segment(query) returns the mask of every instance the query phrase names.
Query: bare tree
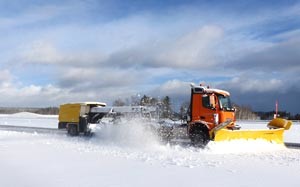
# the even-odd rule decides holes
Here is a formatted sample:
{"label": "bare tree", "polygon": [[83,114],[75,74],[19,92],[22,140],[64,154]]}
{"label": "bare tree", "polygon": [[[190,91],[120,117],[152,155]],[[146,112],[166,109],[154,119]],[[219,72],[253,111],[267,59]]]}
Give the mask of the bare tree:
{"label": "bare tree", "polygon": [[125,101],[122,100],[122,99],[118,99],[113,102],[113,106],[125,106]]}

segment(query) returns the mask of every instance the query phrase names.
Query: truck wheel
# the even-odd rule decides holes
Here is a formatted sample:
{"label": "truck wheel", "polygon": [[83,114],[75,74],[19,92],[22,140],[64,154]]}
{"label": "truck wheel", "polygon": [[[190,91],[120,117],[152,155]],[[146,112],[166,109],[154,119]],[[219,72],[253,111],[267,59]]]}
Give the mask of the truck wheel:
{"label": "truck wheel", "polygon": [[84,136],[88,137],[92,137],[93,136],[93,132],[89,131],[85,132],[84,131]]}
{"label": "truck wheel", "polygon": [[200,130],[195,132],[191,135],[190,139],[191,137],[191,141],[193,145],[193,146],[203,148],[208,144],[209,140],[208,136],[204,131]]}
{"label": "truck wheel", "polygon": [[72,124],[74,125],[69,125],[68,130],[68,134],[72,136],[77,136],[79,133],[77,127],[77,125],[76,125]]}

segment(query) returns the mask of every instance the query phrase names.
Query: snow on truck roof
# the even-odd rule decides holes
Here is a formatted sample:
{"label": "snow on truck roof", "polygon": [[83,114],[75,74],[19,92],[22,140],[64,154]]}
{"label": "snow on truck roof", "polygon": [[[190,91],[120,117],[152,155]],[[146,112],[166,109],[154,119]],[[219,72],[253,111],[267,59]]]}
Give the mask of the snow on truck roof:
{"label": "snow on truck roof", "polygon": [[230,96],[230,93],[224,90],[218,89],[207,89],[209,93],[211,90],[211,92],[220,94],[226,96]]}
{"label": "snow on truck roof", "polygon": [[[214,89],[207,87],[199,85],[201,86],[197,86],[193,84],[191,84],[191,86],[194,90],[195,92],[210,93],[215,93],[220,94],[226,96],[230,96],[230,93],[224,90],[218,89]],[[197,91],[198,90],[200,91]]]}
{"label": "snow on truck roof", "polygon": [[75,102],[73,103],[65,103],[62,105],[93,105],[106,106],[106,103],[100,102]]}

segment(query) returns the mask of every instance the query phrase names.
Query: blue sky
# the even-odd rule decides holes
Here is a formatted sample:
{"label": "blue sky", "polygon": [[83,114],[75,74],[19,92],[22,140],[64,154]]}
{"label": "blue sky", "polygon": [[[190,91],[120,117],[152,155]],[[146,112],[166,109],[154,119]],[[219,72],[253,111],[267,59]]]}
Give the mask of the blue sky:
{"label": "blue sky", "polygon": [[173,103],[179,103],[189,99],[189,82],[203,82],[212,86],[228,90],[232,93],[232,98],[237,104],[249,105],[255,110],[274,110],[275,99],[279,99],[280,109],[299,114],[300,75],[300,1],[183,1],[177,0],[167,1],[85,0],[48,1],[28,0],[0,0],[0,94],[0,106],[56,106],[63,102],[94,100],[110,103],[117,98],[125,98],[138,93],[161,97],[168,94],[173,98]]}

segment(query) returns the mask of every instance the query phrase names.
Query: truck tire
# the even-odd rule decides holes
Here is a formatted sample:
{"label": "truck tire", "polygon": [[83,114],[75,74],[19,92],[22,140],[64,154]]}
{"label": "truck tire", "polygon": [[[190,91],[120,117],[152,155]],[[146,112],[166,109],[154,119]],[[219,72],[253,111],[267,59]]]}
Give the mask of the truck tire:
{"label": "truck tire", "polygon": [[68,134],[71,136],[78,136],[79,132],[78,133],[78,128],[76,124],[70,124],[68,127]]}
{"label": "truck tire", "polygon": [[193,146],[203,148],[207,145],[209,141],[209,137],[208,137],[207,133],[206,133],[202,130],[197,130],[193,132],[190,136],[191,141]]}
{"label": "truck tire", "polygon": [[88,119],[87,116],[81,116],[79,119],[79,132],[84,132],[85,134],[88,130],[87,127],[88,123]]}

